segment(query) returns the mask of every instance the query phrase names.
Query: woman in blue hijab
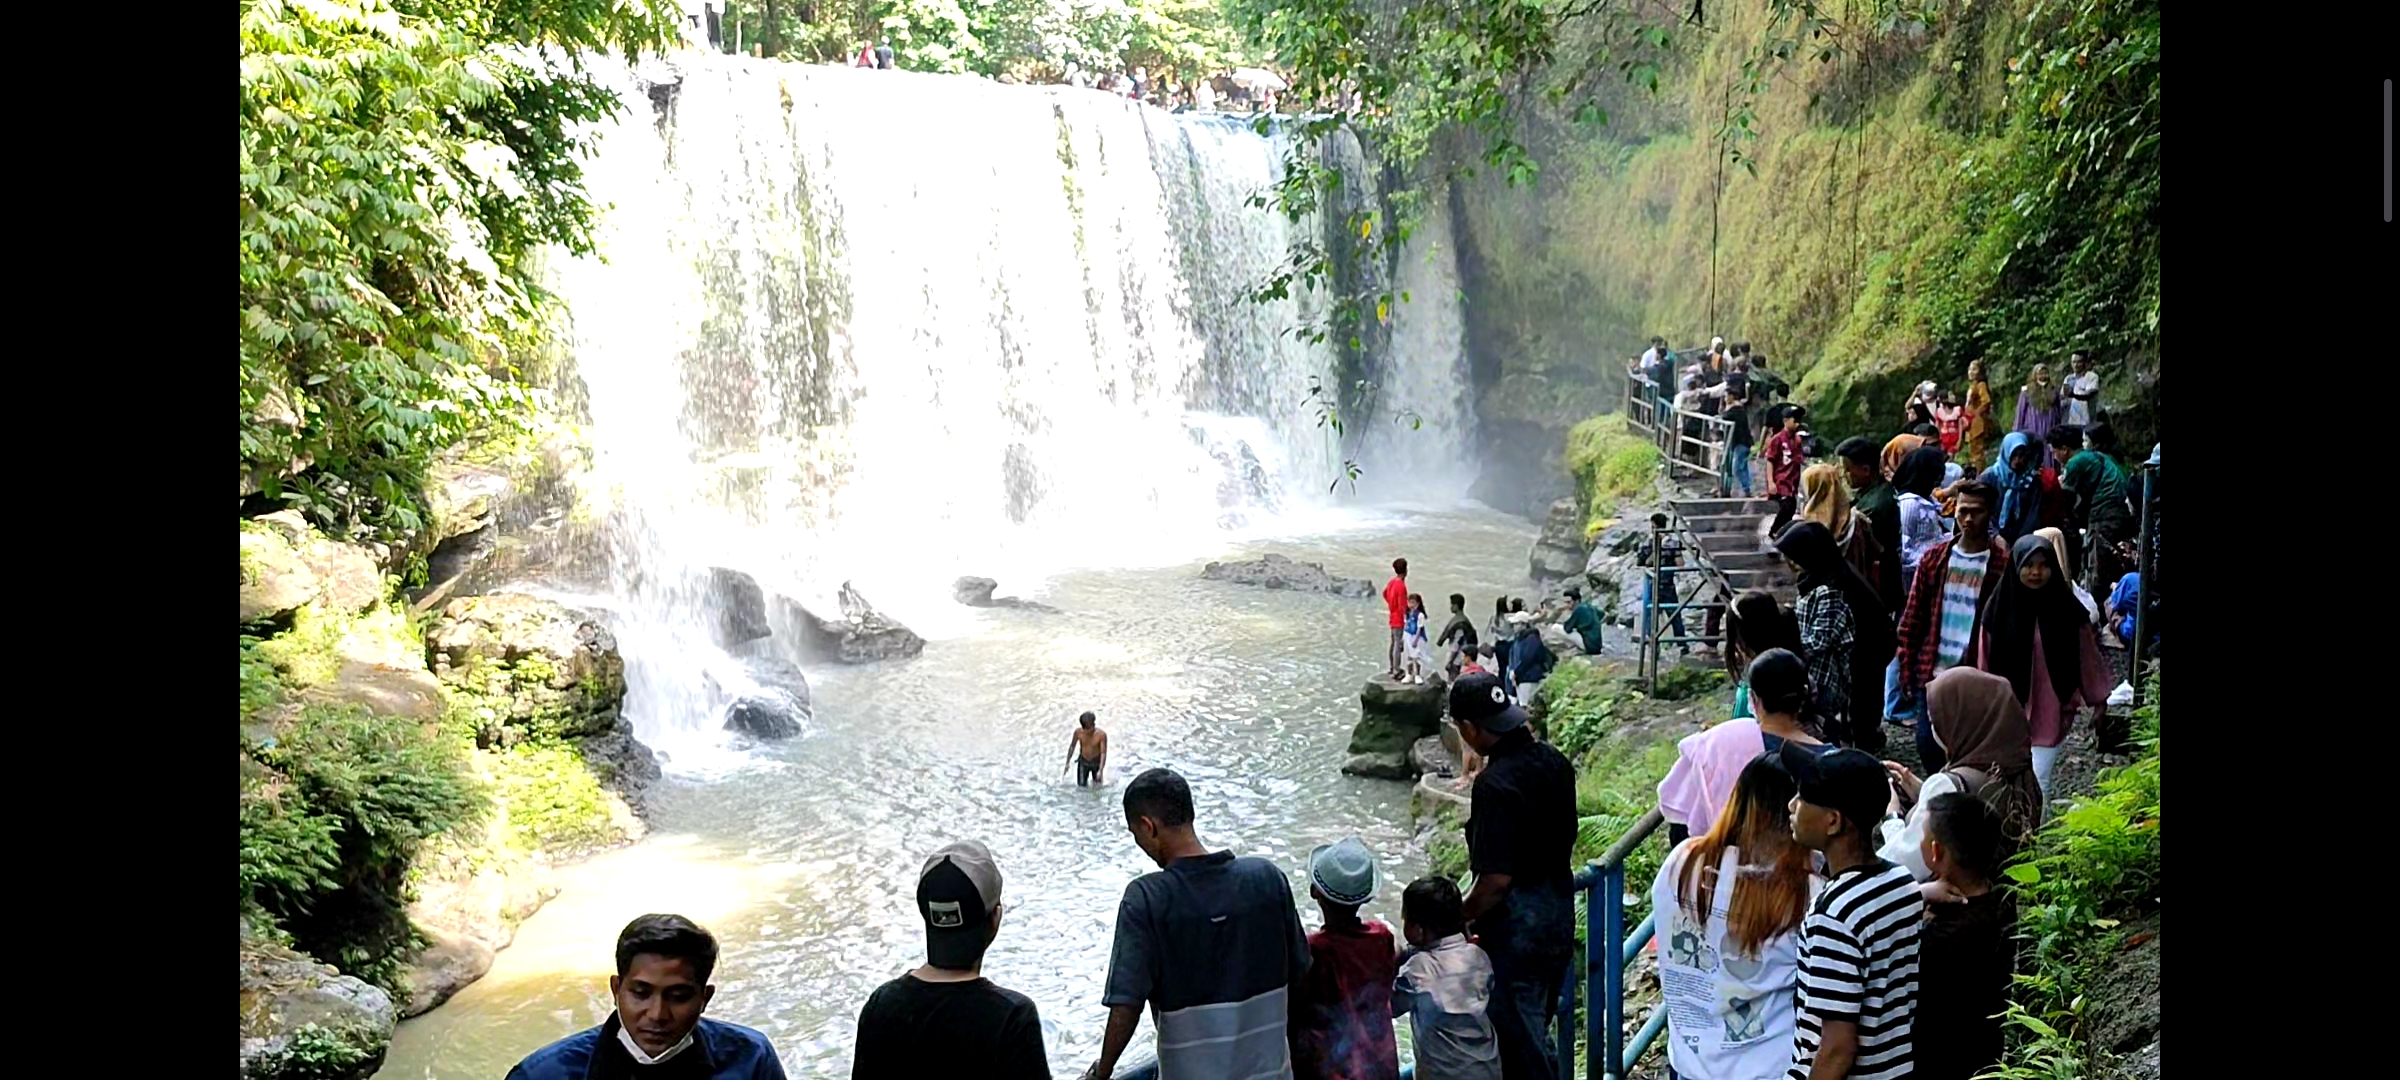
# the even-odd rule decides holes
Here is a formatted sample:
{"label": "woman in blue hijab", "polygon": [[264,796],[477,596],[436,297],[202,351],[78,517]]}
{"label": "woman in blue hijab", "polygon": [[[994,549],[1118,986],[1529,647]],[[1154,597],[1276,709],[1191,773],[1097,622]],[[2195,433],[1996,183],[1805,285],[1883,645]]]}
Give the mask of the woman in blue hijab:
{"label": "woman in blue hijab", "polygon": [[2039,452],[2032,438],[2024,432],[2012,432],[2004,438],[1998,460],[1980,477],[2000,492],[2000,502],[1995,514],[1994,526],[2009,544],[2040,527],[2040,487]]}

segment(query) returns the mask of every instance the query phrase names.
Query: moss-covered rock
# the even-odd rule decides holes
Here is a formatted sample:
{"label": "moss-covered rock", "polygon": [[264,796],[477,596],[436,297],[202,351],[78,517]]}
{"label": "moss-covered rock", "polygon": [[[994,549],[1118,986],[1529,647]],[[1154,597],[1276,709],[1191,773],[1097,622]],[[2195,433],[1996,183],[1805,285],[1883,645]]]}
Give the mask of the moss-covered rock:
{"label": "moss-covered rock", "polygon": [[241,523],[241,611],[243,624],[281,617],[312,601],[330,612],[349,613],[363,611],[379,603],[387,592],[375,549],[334,541],[316,532],[296,512],[287,510]]}
{"label": "moss-covered rock", "polygon": [[384,990],[339,972],[260,934],[245,919],[240,944],[241,1074],[245,1080],[348,1080],[372,1076],[383,1061],[398,1019],[393,1001]]}
{"label": "moss-covered rock", "polygon": [[605,735],[614,729],[625,690],[624,666],[613,636],[597,620],[548,600],[519,595],[465,597],[449,602],[424,636],[427,664],[453,697],[453,713],[475,730],[478,746],[507,746],[522,739],[553,740]]}

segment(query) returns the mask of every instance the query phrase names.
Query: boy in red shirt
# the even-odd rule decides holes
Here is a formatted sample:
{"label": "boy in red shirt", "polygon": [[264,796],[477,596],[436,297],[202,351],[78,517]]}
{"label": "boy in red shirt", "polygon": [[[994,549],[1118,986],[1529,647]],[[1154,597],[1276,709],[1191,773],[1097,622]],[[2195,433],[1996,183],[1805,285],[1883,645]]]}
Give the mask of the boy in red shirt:
{"label": "boy in red shirt", "polygon": [[1768,440],[1764,456],[1769,466],[1772,496],[1778,504],[1778,512],[1770,530],[1770,536],[1779,534],[1795,515],[1801,475],[1805,461],[1800,432],[1804,411],[1795,405],[1785,410],[1779,429]]}
{"label": "boy in red shirt", "polygon": [[1391,928],[1379,921],[1363,921],[1358,909],[1374,896],[1378,879],[1376,858],[1356,836],[1312,850],[1310,861],[1311,894],[1326,919],[1325,928],[1307,936],[1312,962],[1293,988],[1288,1024],[1294,1078],[1309,1080],[1398,1080],[1399,1068],[1390,997],[1398,974],[1398,953]]}
{"label": "boy in red shirt", "polygon": [[1401,669],[1408,589],[1406,583],[1408,566],[1406,558],[1396,558],[1391,564],[1395,575],[1386,585],[1382,594],[1388,608],[1390,633],[1389,678],[1396,681],[1402,677]]}

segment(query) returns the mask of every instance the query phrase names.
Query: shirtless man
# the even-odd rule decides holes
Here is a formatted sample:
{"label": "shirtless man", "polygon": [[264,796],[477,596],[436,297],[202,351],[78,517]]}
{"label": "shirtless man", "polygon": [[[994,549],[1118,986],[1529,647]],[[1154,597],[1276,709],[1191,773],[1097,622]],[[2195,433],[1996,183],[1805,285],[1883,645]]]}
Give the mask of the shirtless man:
{"label": "shirtless man", "polygon": [[1079,728],[1072,733],[1068,763],[1076,768],[1078,787],[1105,783],[1103,772],[1108,751],[1108,737],[1106,732],[1096,727],[1095,713],[1085,711],[1079,718]]}

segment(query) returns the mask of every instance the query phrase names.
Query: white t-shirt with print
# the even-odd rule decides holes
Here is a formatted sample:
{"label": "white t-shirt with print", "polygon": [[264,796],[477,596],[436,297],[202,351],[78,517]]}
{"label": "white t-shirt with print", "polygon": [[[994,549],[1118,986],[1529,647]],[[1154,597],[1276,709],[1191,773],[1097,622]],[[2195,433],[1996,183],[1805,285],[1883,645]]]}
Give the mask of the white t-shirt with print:
{"label": "white t-shirt with print", "polygon": [[[1683,867],[1697,840],[1690,840],[1670,854],[1653,885],[1651,899],[1656,924],[1658,970],[1669,1020],[1667,1039],[1670,1062],[1679,1075],[1724,1080],[1773,1080],[1784,1076],[1790,1064],[1797,1025],[1796,1007],[1800,962],[1798,927],[1766,942],[1757,956],[1729,955],[1726,919],[1740,865],[1739,850],[1729,846],[1724,853],[1705,926],[1695,924],[1677,896]],[[1823,883],[1811,878],[1810,904]]]}

